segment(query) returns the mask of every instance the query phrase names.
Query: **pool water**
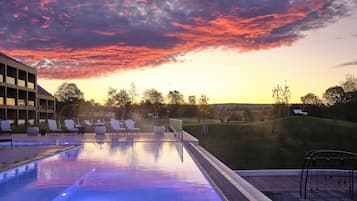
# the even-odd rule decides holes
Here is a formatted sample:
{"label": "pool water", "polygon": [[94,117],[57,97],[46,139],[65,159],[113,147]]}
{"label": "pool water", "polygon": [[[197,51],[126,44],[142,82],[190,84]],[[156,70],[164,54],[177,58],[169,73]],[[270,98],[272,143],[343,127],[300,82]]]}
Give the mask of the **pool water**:
{"label": "pool water", "polygon": [[189,201],[215,201],[221,199],[202,173],[184,147],[180,142],[125,142],[116,144],[106,143],[87,143],[75,148],[48,158],[7,171],[0,174],[0,200],[18,201],[25,200],[48,201],[46,200],[63,201],[79,200],[84,201],[115,201],[119,200],[128,201],[162,201],[178,200]]}

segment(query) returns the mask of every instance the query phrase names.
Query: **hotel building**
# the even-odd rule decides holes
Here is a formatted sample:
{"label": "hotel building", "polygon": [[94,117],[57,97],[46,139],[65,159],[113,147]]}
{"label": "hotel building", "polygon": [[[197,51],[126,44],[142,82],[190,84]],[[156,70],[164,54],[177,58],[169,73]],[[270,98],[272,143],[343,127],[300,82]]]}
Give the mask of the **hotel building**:
{"label": "hotel building", "polygon": [[55,119],[55,98],[43,88],[37,84],[37,69],[24,64],[4,54],[0,53],[0,120],[9,120],[15,127],[20,126],[25,126],[33,123],[34,122],[39,123],[44,122],[48,119]]}

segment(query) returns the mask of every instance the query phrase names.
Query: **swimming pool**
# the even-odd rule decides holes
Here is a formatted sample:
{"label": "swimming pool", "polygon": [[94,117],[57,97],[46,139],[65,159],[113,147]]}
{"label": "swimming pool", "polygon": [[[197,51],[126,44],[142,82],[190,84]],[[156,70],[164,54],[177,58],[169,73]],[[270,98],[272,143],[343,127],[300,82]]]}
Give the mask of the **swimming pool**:
{"label": "swimming pool", "polygon": [[48,201],[46,200],[65,201],[79,200],[84,201],[111,201],[118,200],[131,201],[146,200],[150,201],[173,200],[198,201],[211,201],[222,200],[207,180],[183,146],[181,142],[125,142],[121,143],[86,143],[78,147],[39,161],[0,173],[0,200],[11,200],[16,201],[25,200]]}

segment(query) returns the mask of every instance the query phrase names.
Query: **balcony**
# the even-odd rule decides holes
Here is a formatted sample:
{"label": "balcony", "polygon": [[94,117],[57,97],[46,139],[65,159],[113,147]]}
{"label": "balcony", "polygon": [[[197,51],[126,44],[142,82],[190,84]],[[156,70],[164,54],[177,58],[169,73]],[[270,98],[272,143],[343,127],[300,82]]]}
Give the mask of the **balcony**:
{"label": "balcony", "polygon": [[47,110],[47,106],[45,105],[41,105],[40,104],[39,109],[43,110]]}
{"label": "balcony", "polygon": [[26,104],[25,105],[25,100],[23,99],[18,99],[18,105],[21,106],[25,106]]}
{"label": "balcony", "polygon": [[27,84],[28,88],[33,89],[35,89],[35,84],[32,82],[28,82],[28,86]]}
{"label": "balcony", "polygon": [[26,87],[25,80],[18,79],[18,86],[25,87]]}
{"label": "balcony", "polygon": [[6,83],[15,85],[16,83],[15,78],[13,77],[7,76],[6,79]]}
{"label": "balcony", "polygon": [[35,101],[31,100],[28,100],[28,106],[33,106],[34,108],[35,104]]}
{"label": "balcony", "polygon": [[6,100],[6,104],[10,106],[15,106],[16,105],[16,101],[15,98],[7,98]]}

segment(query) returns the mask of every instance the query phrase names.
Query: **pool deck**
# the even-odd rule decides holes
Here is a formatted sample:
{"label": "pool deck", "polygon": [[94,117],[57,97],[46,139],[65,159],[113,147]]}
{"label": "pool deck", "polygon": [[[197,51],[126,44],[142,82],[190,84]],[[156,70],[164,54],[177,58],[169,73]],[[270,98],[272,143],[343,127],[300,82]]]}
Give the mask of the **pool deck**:
{"label": "pool deck", "polygon": [[[314,189],[308,189],[307,195],[307,199],[302,198],[300,195],[300,171],[302,171],[298,169],[288,170],[278,170],[239,170],[235,172],[259,190],[263,192],[267,195],[273,200],[292,201],[334,201],[338,200],[349,201],[353,200],[349,198],[348,191],[348,185],[341,182],[339,185],[338,180],[342,179],[337,176],[332,178],[327,178],[330,180],[326,183],[326,177],[322,176],[318,179],[319,183],[318,185],[314,184]],[[354,186],[357,186],[357,177],[354,181]],[[355,191],[355,200],[357,196]]]}
{"label": "pool deck", "polygon": [[17,146],[14,148],[9,147],[11,146],[0,146],[0,172],[4,171],[23,164],[28,163],[32,161],[47,157],[55,154],[72,148],[76,146],[70,145],[44,145],[42,146]]}

